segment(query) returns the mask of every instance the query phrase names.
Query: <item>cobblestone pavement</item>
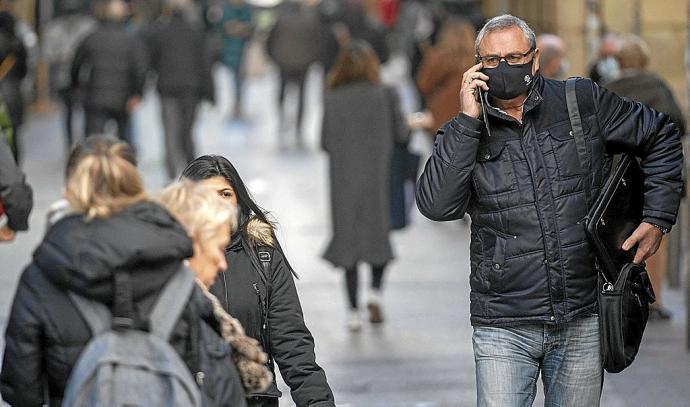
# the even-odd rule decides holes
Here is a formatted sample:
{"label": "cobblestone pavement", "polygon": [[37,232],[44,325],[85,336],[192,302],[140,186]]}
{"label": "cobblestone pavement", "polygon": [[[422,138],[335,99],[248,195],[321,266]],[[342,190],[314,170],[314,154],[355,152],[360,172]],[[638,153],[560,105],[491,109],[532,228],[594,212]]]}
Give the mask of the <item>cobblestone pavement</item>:
{"label": "cobblestone pavement", "polygon": [[[230,111],[225,91],[221,92],[218,107],[203,106],[196,132],[200,153],[225,154],[235,163],[258,201],[280,221],[280,235],[289,256],[301,278],[298,286],[307,322],[316,338],[318,361],[325,368],[339,406],[406,407],[474,406],[475,389],[469,318],[468,250],[469,234],[467,225],[462,222],[441,224],[428,221],[415,211],[412,227],[393,235],[398,260],[390,267],[385,300],[387,322],[382,326],[366,326],[359,334],[349,334],[345,328],[345,298],[340,273],[319,258],[328,238],[328,211],[325,155],[317,151],[317,134],[321,90],[316,84],[319,73],[314,74],[308,90],[306,130],[307,150],[294,149],[288,120],[281,122],[275,105],[276,81],[271,70],[249,81],[246,103],[247,121],[230,123],[223,114]],[[668,291],[667,304],[675,313],[672,323],[649,325],[644,344],[636,363],[622,374],[607,376],[602,401],[603,406],[690,406],[690,354],[685,351],[683,298],[679,291]],[[57,114],[30,117],[24,129],[24,142],[27,155],[25,167],[36,194],[36,206],[31,219],[31,232],[20,235],[12,246],[0,246],[0,327],[4,327],[20,272],[43,233],[46,208],[60,193],[65,150]],[[165,184],[161,153],[162,143],[156,97],[148,94],[133,123],[141,158],[141,168],[148,186],[155,191]],[[418,134],[413,145],[418,150],[428,154],[430,144]],[[218,89],[229,89],[227,78],[220,73]],[[404,91],[407,109],[413,106],[412,98]],[[290,398],[284,397],[280,405],[291,406]],[[544,404],[539,398],[535,405]]]}

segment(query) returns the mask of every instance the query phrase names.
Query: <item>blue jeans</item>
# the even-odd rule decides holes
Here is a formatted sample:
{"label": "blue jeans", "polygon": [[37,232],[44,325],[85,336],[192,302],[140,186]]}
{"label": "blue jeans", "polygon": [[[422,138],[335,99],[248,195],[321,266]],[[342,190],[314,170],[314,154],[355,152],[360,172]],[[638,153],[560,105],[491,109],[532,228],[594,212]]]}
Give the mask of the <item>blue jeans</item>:
{"label": "blue jeans", "polygon": [[531,406],[536,396],[538,375],[541,371],[545,392],[545,406],[585,406],[590,407],[599,406],[603,374],[600,353],[598,316],[587,316],[562,325],[529,324],[510,327],[500,327],[480,326],[474,328],[473,341],[476,369],[477,395],[477,405],[481,407],[494,406],[508,407]]}

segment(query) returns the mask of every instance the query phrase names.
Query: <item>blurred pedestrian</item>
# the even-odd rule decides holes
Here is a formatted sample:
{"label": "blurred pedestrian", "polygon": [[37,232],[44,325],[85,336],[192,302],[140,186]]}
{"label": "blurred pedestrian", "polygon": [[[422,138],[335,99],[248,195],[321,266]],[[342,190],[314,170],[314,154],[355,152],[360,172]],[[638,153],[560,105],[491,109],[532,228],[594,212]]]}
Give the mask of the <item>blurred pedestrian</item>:
{"label": "blurred pedestrian", "polygon": [[[317,9],[309,2],[303,2],[299,0],[288,0],[278,11],[279,15],[275,24],[268,35],[266,46],[268,55],[278,67],[280,78],[278,101],[282,113],[281,120],[283,124],[287,123],[285,98],[288,85],[294,84],[298,90],[298,97],[295,129],[298,146],[302,147],[304,143],[302,124],[304,106],[306,78],[310,66],[320,58],[320,23]],[[281,145],[285,142],[281,137]]]}
{"label": "blurred pedestrian", "polygon": [[446,21],[440,29],[436,45],[428,49],[424,54],[416,79],[417,86],[421,95],[424,99],[428,117],[418,117],[419,125],[433,131],[456,115],[460,106],[458,95],[461,85],[461,78],[463,73],[474,64],[474,27],[466,20],[454,18]]}
{"label": "blurred pedestrian", "polygon": [[11,146],[16,163],[20,165],[23,158],[21,149],[20,132],[24,117],[24,102],[21,89],[21,82],[27,74],[27,52],[22,41],[16,36],[16,19],[9,11],[0,11],[0,93],[5,104],[12,124]]}
{"label": "blurred pedestrian", "polygon": [[242,119],[244,114],[242,104],[243,89],[245,76],[244,65],[244,59],[246,46],[254,31],[252,19],[252,8],[243,0],[220,0],[208,8],[206,15],[207,21],[210,25],[211,30],[220,36],[218,58],[232,73],[234,78],[234,107],[231,117],[236,120]]}
{"label": "blurred pedestrian", "polygon": [[646,42],[636,35],[628,35],[620,38],[619,47],[614,57],[619,67],[619,77],[604,82],[603,86],[619,95],[641,102],[656,110],[667,114],[678,126],[684,135],[686,128],[686,122],[685,117],[669,85],[659,76],[648,69],[651,56],[650,50]]}
{"label": "blurred pedestrian", "polygon": [[[161,206],[149,201],[136,167],[134,153],[125,143],[95,136],[77,144],[68,159],[64,194],[71,211],[50,227],[35,252],[32,261],[23,272],[18,285],[7,326],[0,384],[1,397],[11,405],[28,406],[60,406],[68,379],[80,354],[92,336],[88,326],[68,295],[72,292],[111,307],[114,301],[114,276],[124,274],[131,282],[131,293],[138,315],[128,315],[139,323],[143,322],[164,286],[180,269],[185,259],[194,255],[193,244],[187,232]],[[201,372],[206,376],[201,390],[210,405],[232,405],[237,387],[242,391],[238,376],[230,357],[230,348],[221,340],[211,303],[201,289],[192,292],[181,318],[174,327],[170,342],[194,376]]]}
{"label": "blurred pedestrian", "polygon": [[615,78],[619,73],[619,67],[614,55],[618,50],[620,46],[620,37],[615,32],[607,32],[602,35],[599,46],[597,59],[590,64],[589,70],[589,77],[595,82],[600,85],[604,82]]}
{"label": "blurred pedestrian", "polygon": [[[194,254],[188,261],[189,269],[197,276],[197,283],[205,295],[213,303],[213,313],[218,321],[223,338],[233,346],[233,358],[247,393],[252,391],[259,392],[266,390],[273,379],[272,375],[264,365],[268,359],[256,339],[246,336],[244,329],[239,321],[228,314],[223,308],[218,298],[209,292],[209,288],[218,280],[218,274],[228,272],[225,250],[233,231],[237,230],[237,204],[222,199],[215,190],[199,183],[184,180],[169,186],[158,196],[157,200],[187,231],[193,242]],[[233,391],[233,398],[230,406],[246,405],[245,395],[240,391]]]}
{"label": "blurred pedestrian", "polygon": [[369,14],[364,0],[335,1],[327,21],[331,25],[323,29],[322,61],[326,72],[330,71],[335,63],[341,47],[353,40],[360,39],[368,43],[374,50],[381,64],[385,64],[390,56],[390,50],[387,43],[387,30],[377,22],[376,17]]}
{"label": "blurred pedestrian", "polygon": [[566,79],[569,68],[569,64],[566,55],[566,47],[564,42],[558,35],[546,33],[537,36],[536,41],[537,46],[540,50],[540,72],[543,77],[550,79]]}
{"label": "blurred pedestrian", "polygon": [[[614,55],[620,69],[619,78],[603,83],[603,86],[619,95],[638,101],[660,112],[668,114],[684,134],[686,130],[686,121],[683,113],[667,83],[659,76],[647,69],[651,56],[648,45],[639,37],[632,35],[621,37],[620,47]],[[668,265],[668,252],[669,240],[678,237],[673,234],[667,239],[663,239],[660,247],[656,254],[647,260],[647,270],[657,299],[650,307],[650,319],[669,320],[673,315],[663,304],[663,285],[666,277]]]}
{"label": "blurred pedestrian", "polygon": [[117,134],[120,139],[132,145],[132,137],[129,124],[130,116],[140,103],[147,69],[145,52],[145,48],[139,39],[127,31],[124,26],[129,9],[123,0],[106,0],[103,9],[103,16],[97,29],[86,37],[76,50],[71,69],[71,87],[82,90],[81,99],[85,112],[85,136],[104,134],[107,122],[113,119],[117,126]]}
{"label": "blurred pedestrian", "polygon": [[84,13],[82,2],[78,0],[62,1],[61,10],[63,14],[47,22],[43,31],[41,48],[44,58],[49,65],[51,89],[59,98],[63,105],[64,113],[66,148],[70,152],[74,142],[73,113],[78,100],[77,93],[72,86],[70,72],[72,62],[77,48],[88,35],[96,29],[97,21],[90,15]]}
{"label": "blurred pedestrian", "polygon": [[28,218],[33,206],[33,192],[30,186],[26,182],[25,175],[17,165],[15,161],[10,147],[7,142],[3,131],[0,130],[0,242],[13,241],[16,232],[28,230]]}
{"label": "blurred pedestrian", "polygon": [[168,178],[172,180],[183,170],[187,163],[196,158],[196,150],[193,135],[193,129],[198,105],[202,99],[213,100],[213,81],[206,50],[206,42],[202,31],[193,26],[184,16],[191,5],[191,0],[167,0],[161,17],[146,34],[150,60],[150,67],[157,75],[157,88],[161,97],[161,112],[165,143],[165,161]]}
{"label": "blurred pedestrian", "polygon": [[544,378],[545,405],[599,406],[603,380],[598,299],[598,277],[594,253],[581,222],[599,193],[611,167],[612,152],[630,153],[640,157],[645,181],[645,208],[642,221],[621,246],[627,251],[638,245],[633,261],[639,264],[655,253],[663,236],[675,221],[680,199],[682,156],[679,128],[665,115],[600,87],[588,78],[572,80],[588,141],[586,152],[591,171],[590,176],[583,175],[566,103],[567,82],[544,78],[540,73],[540,53],[534,32],[524,21],[510,14],[491,18],[478,33],[475,46],[479,61],[462,75],[461,111],[438,131],[433,152],[417,184],[417,205],[423,215],[435,221],[454,221],[468,213],[472,221],[470,249],[470,307],[475,361],[478,406],[531,406],[537,392],[536,377]]}
{"label": "blurred pedestrian", "polygon": [[[198,181],[207,187],[214,189],[221,197],[237,206],[239,210],[238,221],[239,227],[232,235],[224,254],[230,271],[220,275],[218,281],[209,289],[220,301],[227,312],[239,320],[249,336],[258,340],[268,354],[268,367],[275,377],[276,363],[285,382],[291,389],[291,396],[296,406],[334,406],[334,399],[323,369],[317,364],[314,349],[314,340],[305,323],[293,276],[294,272],[276,237],[273,223],[268,219],[265,211],[254,201],[234,166],[225,157],[208,155],[197,158],[182,172],[182,177]],[[281,394],[274,382],[267,390],[249,395],[248,404],[252,407],[277,407]]]}
{"label": "blurred pedestrian", "polygon": [[384,272],[393,255],[390,240],[390,185],[391,159],[395,143],[407,144],[409,135],[400,113],[399,101],[395,90],[381,85],[379,77],[380,68],[378,59],[372,47],[363,41],[356,40],[344,47],[328,77],[322,128],[322,146],[330,158],[329,168],[331,191],[332,238],[323,256],[335,266],[345,270],[345,280],[349,306],[347,324],[350,330],[357,331],[361,328],[358,297],[358,263],[368,263],[372,268],[372,283],[368,298],[369,320],[373,323],[383,323],[382,293]]}

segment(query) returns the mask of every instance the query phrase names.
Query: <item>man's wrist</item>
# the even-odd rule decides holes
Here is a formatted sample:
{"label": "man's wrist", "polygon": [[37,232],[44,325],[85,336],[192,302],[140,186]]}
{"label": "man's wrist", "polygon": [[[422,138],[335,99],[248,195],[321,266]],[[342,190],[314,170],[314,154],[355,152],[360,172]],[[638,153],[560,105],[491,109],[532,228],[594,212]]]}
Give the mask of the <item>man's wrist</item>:
{"label": "man's wrist", "polygon": [[663,235],[665,235],[669,233],[671,229],[670,228],[659,224],[653,221],[644,221],[647,223],[658,229],[662,234]]}

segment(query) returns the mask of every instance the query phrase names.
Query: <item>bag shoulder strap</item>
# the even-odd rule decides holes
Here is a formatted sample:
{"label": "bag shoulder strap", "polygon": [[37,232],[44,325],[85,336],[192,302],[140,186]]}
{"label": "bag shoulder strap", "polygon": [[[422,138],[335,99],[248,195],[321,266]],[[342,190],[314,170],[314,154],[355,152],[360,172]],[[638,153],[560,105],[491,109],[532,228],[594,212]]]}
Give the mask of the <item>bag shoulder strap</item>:
{"label": "bag shoulder strap", "polygon": [[270,329],[269,320],[269,312],[272,290],[272,275],[271,271],[272,255],[272,248],[265,246],[257,246],[257,255],[262,267],[260,274],[263,274],[263,277],[266,289],[266,297],[264,303],[263,321],[262,326],[263,330],[265,350],[268,356],[268,360],[267,364],[272,372],[274,369],[274,365],[271,347]]}
{"label": "bag shoulder strap", "polygon": [[111,329],[111,320],[112,316],[110,311],[107,306],[97,301],[86,298],[72,291],[68,291],[68,296],[84,319],[92,334],[92,338]]}
{"label": "bag shoulder strap", "polygon": [[175,325],[187,304],[195,284],[195,278],[193,272],[183,264],[178,271],[174,274],[164,287],[150,315],[149,321],[152,333],[167,341]]}
{"label": "bag shoulder strap", "polygon": [[575,140],[576,147],[579,164],[582,172],[584,191],[588,209],[592,204],[590,159],[587,151],[587,147],[584,135],[584,130],[582,124],[582,119],[580,113],[576,91],[576,82],[579,78],[568,78],[566,81],[566,102],[573,135]]}

